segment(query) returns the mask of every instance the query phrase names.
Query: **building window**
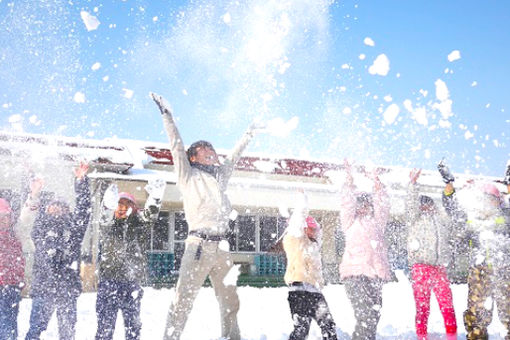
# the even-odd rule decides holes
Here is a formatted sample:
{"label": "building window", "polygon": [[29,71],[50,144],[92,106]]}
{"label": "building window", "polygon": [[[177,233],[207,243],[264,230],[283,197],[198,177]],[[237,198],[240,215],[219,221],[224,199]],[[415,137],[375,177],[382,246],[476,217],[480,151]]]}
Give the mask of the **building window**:
{"label": "building window", "polygon": [[279,239],[283,233],[286,227],[286,219],[280,217],[266,216],[260,216],[260,220],[259,224],[260,228],[260,252],[266,252],[273,248],[276,243]]}
{"label": "building window", "polygon": [[236,220],[230,222],[230,229],[231,231],[229,237],[230,249],[231,251],[248,252],[252,252],[256,251],[256,216],[239,216]]}
{"label": "building window", "polygon": [[156,222],[154,224],[152,229],[151,242],[151,251],[170,251],[169,242],[169,213],[161,211]]}

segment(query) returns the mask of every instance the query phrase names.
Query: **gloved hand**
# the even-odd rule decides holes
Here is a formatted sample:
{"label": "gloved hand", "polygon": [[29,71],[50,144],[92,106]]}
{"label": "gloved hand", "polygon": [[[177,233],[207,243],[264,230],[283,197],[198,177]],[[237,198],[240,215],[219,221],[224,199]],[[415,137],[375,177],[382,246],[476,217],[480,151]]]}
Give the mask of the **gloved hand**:
{"label": "gloved hand", "polygon": [[152,98],[158,106],[158,107],[160,110],[161,114],[171,114],[172,112],[172,110],[170,106],[162,96],[156,94],[151,92],[150,94]]}
{"label": "gloved hand", "polygon": [[504,179],[504,181],[503,181],[505,185],[510,185],[510,160],[509,163],[507,165],[506,171]]}
{"label": "gloved hand", "polygon": [[103,204],[107,209],[114,210],[118,207],[119,197],[118,188],[116,184],[111,184],[106,190],[103,197]]}
{"label": "gloved hand", "polygon": [[163,196],[166,186],[166,182],[164,179],[160,178],[156,178],[154,179],[150,179],[145,187],[145,189],[149,195],[150,196],[156,200],[160,200],[164,197]]}
{"label": "gloved hand", "polygon": [[444,162],[445,161],[441,160],[438,165],[438,170],[442,177],[444,182],[447,184],[453,182],[455,179],[453,175],[450,171],[448,167]]}

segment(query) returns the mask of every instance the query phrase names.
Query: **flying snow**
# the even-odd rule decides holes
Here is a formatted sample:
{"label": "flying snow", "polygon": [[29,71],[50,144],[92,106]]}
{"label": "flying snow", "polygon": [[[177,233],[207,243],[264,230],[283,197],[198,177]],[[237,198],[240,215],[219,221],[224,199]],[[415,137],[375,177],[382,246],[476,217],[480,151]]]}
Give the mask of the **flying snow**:
{"label": "flying snow", "polygon": [[396,104],[393,103],[388,106],[384,112],[383,115],[385,122],[389,125],[393,124],[400,112],[400,107]]}
{"label": "flying snow", "polygon": [[370,66],[368,70],[370,74],[375,75],[386,76],[388,73],[390,68],[390,64],[389,60],[385,54],[380,54],[374,61],[372,65]]}
{"label": "flying snow", "polygon": [[286,123],[282,118],[278,117],[268,121],[265,130],[265,132],[273,136],[278,137],[287,137],[292,131],[296,129],[299,123],[299,117],[295,116],[288,121]]}
{"label": "flying snow", "polygon": [[124,98],[131,99],[134,93],[134,91],[126,88],[123,88],[122,91],[123,91],[123,95],[122,95]]}
{"label": "flying snow", "polygon": [[96,71],[100,69],[101,65],[101,63],[97,62],[95,63],[91,66],[91,70],[94,71]]}
{"label": "flying snow", "polygon": [[96,17],[85,11],[81,11],[80,14],[83,21],[85,25],[87,30],[90,31],[96,30],[100,24],[100,22]]}
{"label": "flying snow", "polygon": [[84,93],[78,91],[78,92],[75,93],[73,98],[74,102],[79,103],[85,103],[86,98]]}
{"label": "flying snow", "polygon": [[460,59],[461,58],[460,51],[456,50],[453,50],[448,56],[449,63]]}
{"label": "flying snow", "polygon": [[371,47],[375,46],[375,42],[369,37],[366,37],[364,40],[364,44],[368,46],[372,46]]}

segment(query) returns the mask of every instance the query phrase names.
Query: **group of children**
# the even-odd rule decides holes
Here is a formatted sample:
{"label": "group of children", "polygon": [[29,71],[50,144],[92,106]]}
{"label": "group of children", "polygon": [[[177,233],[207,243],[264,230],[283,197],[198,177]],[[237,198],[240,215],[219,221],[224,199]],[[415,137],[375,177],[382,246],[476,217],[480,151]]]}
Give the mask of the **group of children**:
{"label": "group of children", "polygon": [[[465,242],[470,252],[468,307],[463,317],[468,339],[488,339],[487,327],[491,321],[494,300],[497,305],[500,319],[509,332],[505,339],[510,340],[510,233],[508,217],[502,207],[502,195],[492,183],[472,183],[457,194],[453,186],[454,177],[442,163],[437,167],[446,185],[441,208],[428,196],[419,194],[418,185],[420,171],[411,171],[406,205],[407,247],[416,307],[416,332],[419,339],[426,339],[431,291],[435,293],[443,316],[447,335],[451,339],[456,339],[457,327],[447,269],[452,260],[453,242]],[[57,311],[60,339],[75,339],[76,302],[81,290],[79,270],[81,244],[90,219],[90,196],[87,177],[88,165],[82,164],[74,170],[76,201],[74,212],[63,199],[54,196],[42,203],[39,198],[43,183],[35,178],[30,185],[30,192],[16,222],[8,200],[0,199],[0,339],[17,339],[17,315],[26,269],[31,271],[30,293],[32,300],[29,330],[25,339],[38,339],[47,326],[53,312]],[[241,340],[237,319],[239,304],[235,281],[225,279],[234,266],[227,238],[232,209],[226,193],[228,182],[244,148],[261,127],[251,125],[230,156],[220,163],[212,144],[200,140],[186,149],[173,118],[170,107],[161,96],[151,94],[161,112],[168,139],[189,230],[174,296],[169,308],[163,340],[179,340],[199,289],[209,276],[220,306],[222,339]],[[149,226],[158,216],[165,185],[164,181],[154,180],[147,185],[148,198],[143,209],[138,208],[134,195],[120,192],[114,183],[104,191],[99,222],[98,288],[96,305],[97,325],[96,340],[112,339],[118,310],[123,314],[126,340],[140,339],[140,304],[143,294],[142,283]],[[339,271],[357,321],[352,339],[375,339],[382,306],[382,286],[391,278],[384,236],[390,210],[390,198],[376,171],[364,174],[373,181],[373,192],[359,192],[355,185],[350,164],[345,161],[346,181],[341,189],[340,226],[345,238],[345,248]],[[324,284],[321,261],[322,232],[319,223],[309,215],[305,193],[298,193],[299,199],[283,237],[283,245],[287,258],[285,281],[289,288],[288,299],[294,327],[289,339],[306,339],[312,319],[320,326],[323,339],[337,339],[335,323],[321,290]],[[504,180],[510,191],[510,167]],[[463,204],[463,200],[474,204]]]}

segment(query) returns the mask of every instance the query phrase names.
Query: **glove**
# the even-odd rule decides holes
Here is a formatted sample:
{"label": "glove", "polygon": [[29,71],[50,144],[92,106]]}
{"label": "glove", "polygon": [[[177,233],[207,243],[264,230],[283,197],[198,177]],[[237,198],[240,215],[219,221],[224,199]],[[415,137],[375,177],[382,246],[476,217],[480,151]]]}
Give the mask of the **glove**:
{"label": "glove", "polygon": [[151,92],[150,95],[154,101],[157,105],[161,112],[161,114],[171,114],[172,112],[172,108],[171,110],[170,106],[162,96],[156,94]]}
{"label": "glove", "polygon": [[507,165],[505,176],[503,182],[506,185],[510,185],[510,161]]}
{"label": "glove", "polygon": [[453,175],[451,173],[447,165],[441,160],[438,165],[438,170],[442,177],[444,182],[447,184],[454,181],[455,179]]}
{"label": "glove", "polygon": [[103,206],[107,208],[107,209],[114,210],[118,207],[119,197],[118,188],[116,184],[111,184],[106,190],[103,197]]}
{"label": "glove", "polygon": [[163,197],[164,192],[166,187],[166,181],[160,178],[155,178],[157,179],[150,179],[145,187],[145,189],[149,195],[150,196],[157,201],[161,200]]}

